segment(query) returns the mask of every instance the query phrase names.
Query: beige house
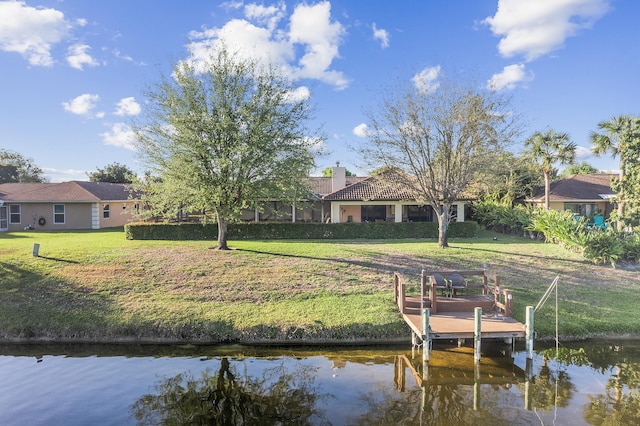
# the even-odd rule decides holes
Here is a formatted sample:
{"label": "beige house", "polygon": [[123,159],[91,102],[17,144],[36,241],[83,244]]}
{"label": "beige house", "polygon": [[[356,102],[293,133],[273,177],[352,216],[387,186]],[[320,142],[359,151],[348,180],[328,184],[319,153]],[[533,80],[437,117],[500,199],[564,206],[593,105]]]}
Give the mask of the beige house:
{"label": "beige house", "polygon": [[[338,182],[332,193],[322,197],[323,201],[330,203],[331,219],[332,223],[357,222],[437,222],[437,216],[431,206],[419,201],[417,195],[395,178],[393,173],[382,173],[377,176],[368,177],[350,185],[345,185],[339,189],[335,189],[343,182],[344,168],[338,167],[333,169],[333,175],[338,177]],[[459,200],[452,204],[451,217],[453,221],[464,222],[466,200]]]}
{"label": "beige house", "polygon": [[[437,222],[437,216],[431,207],[418,201],[416,196],[400,182],[394,179],[392,174],[383,174],[373,177],[364,177],[346,176],[346,168],[337,166],[332,168],[332,177],[309,177],[307,183],[309,189],[308,197],[297,205],[292,206],[280,201],[266,201],[262,203],[262,211],[244,210],[242,217],[242,221],[253,222],[330,222],[334,223],[357,222]],[[452,205],[452,218],[456,221],[464,221],[466,200],[459,200]]]}
{"label": "beige house", "polygon": [[99,182],[71,181],[60,183],[12,183],[0,184],[0,231],[18,231],[28,229],[51,230],[96,229],[122,226],[132,220],[140,205],[139,201],[130,199],[130,185]]}
{"label": "beige house", "polygon": [[[611,212],[615,207],[611,201],[612,198],[615,194],[611,188],[611,178],[617,175],[600,173],[602,174],[583,174],[573,175],[566,178],[555,181],[550,184],[550,209],[561,211],[568,210],[579,216],[592,217],[598,215],[608,218]],[[544,188],[540,188],[533,197],[524,201],[540,206],[544,206]]]}

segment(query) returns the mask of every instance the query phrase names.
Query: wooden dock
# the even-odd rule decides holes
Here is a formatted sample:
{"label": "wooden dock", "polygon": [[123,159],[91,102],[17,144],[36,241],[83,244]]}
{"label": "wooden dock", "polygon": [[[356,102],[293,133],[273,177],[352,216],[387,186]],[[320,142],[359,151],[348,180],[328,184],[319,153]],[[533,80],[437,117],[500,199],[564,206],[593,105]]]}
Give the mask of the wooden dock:
{"label": "wooden dock", "polygon": [[[425,348],[425,357],[428,357],[428,351],[433,340],[456,339],[461,343],[466,339],[473,339],[479,357],[481,339],[502,339],[512,341],[516,338],[530,338],[533,330],[527,330],[527,326],[511,318],[512,293],[508,290],[501,288],[499,277],[485,271],[467,270],[464,271],[422,271],[420,283],[420,294],[408,295],[404,277],[396,272],[394,276],[394,288],[395,300],[405,321],[413,331],[413,344],[422,344]],[[450,283],[443,285],[442,278],[448,283],[447,277],[455,274],[464,277],[464,284],[454,287]]]}

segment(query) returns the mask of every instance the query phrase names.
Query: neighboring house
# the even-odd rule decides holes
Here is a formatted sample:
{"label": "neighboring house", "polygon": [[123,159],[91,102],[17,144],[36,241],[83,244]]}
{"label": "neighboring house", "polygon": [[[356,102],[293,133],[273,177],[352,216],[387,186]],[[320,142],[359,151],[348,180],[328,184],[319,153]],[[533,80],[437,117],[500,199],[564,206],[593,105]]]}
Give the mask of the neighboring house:
{"label": "neighboring house", "polygon": [[[555,181],[550,184],[550,209],[561,211],[569,210],[577,215],[588,217],[592,217],[596,215],[601,215],[608,219],[611,212],[615,208],[610,199],[615,195],[611,188],[611,178],[617,175],[607,174],[577,174]],[[524,201],[544,207],[544,188],[540,188],[533,197]]]}
{"label": "neighboring house", "polygon": [[60,183],[12,183],[0,184],[0,231],[17,231],[30,228],[45,230],[97,229],[122,226],[132,220],[141,202],[130,199],[130,185],[99,182],[71,181]]}

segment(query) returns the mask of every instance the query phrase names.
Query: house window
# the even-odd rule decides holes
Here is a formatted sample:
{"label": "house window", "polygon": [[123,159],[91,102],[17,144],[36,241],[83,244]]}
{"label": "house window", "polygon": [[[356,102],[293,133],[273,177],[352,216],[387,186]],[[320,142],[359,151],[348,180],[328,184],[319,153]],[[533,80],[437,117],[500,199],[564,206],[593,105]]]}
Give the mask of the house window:
{"label": "house window", "polygon": [[411,205],[407,205],[406,208],[407,217],[407,221],[412,222],[433,222],[433,210],[431,206],[423,205],[425,206]]}
{"label": "house window", "polygon": [[386,221],[386,211],[387,209],[385,205],[363,205],[361,208],[361,218],[362,222],[367,222]]}
{"label": "house window", "polygon": [[568,210],[577,215],[588,217],[594,216],[599,213],[599,210],[597,204],[587,204],[569,203],[565,203],[563,209]]}
{"label": "house window", "polygon": [[13,224],[20,224],[21,222],[21,206],[19,205],[10,205],[10,223]]}
{"label": "house window", "polygon": [[110,208],[109,204],[105,204],[103,208],[103,218],[105,219],[109,219],[110,217]]}
{"label": "house window", "polygon": [[54,224],[64,224],[65,222],[65,205],[61,204],[54,204]]}

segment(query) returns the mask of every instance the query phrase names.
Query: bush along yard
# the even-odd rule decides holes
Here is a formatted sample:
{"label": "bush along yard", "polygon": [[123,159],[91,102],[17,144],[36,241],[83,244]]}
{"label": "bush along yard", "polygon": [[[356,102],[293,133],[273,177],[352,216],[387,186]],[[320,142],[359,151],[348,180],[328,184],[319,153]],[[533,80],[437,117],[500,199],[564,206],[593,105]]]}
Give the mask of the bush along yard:
{"label": "bush along yard", "polygon": [[[523,323],[526,305],[536,305],[553,279],[559,275],[559,326],[562,339],[596,336],[639,336],[640,275],[634,264],[619,265],[615,269],[608,265],[595,265],[584,260],[581,254],[556,245],[525,238],[480,231],[477,237],[450,238],[448,249],[438,249],[436,239],[271,240],[267,241],[230,240],[230,251],[214,250],[215,241],[128,240],[123,229],[79,232],[21,232],[0,234],[0,341],[118,342],[273,343],[356,343],[410,342],[410,333],[393,301],[393,271],[402,272],[410,288],[417,291],[421,269],[488,269],[501,277],[502,286],[513,291],[514,317]],[[536,313],[535,329],[540,338],[553,337],[555,330],[555,306],[548,303]],[[39,256],[32,256],[34,244],[39,244]]]}

